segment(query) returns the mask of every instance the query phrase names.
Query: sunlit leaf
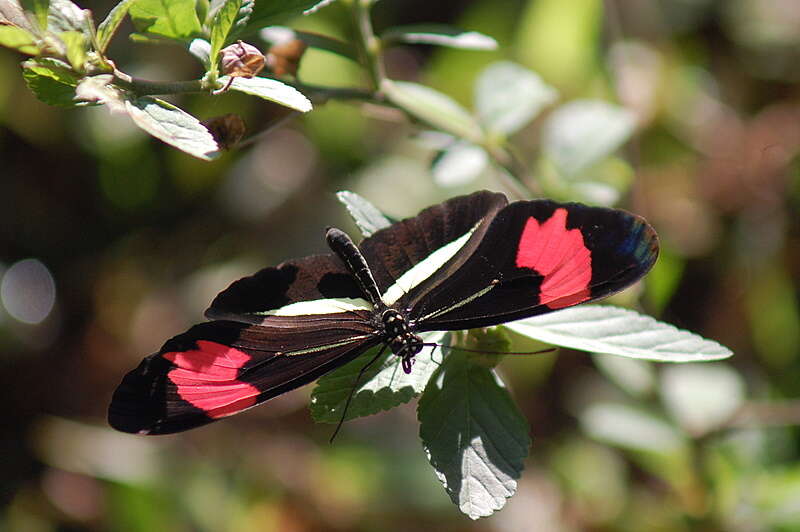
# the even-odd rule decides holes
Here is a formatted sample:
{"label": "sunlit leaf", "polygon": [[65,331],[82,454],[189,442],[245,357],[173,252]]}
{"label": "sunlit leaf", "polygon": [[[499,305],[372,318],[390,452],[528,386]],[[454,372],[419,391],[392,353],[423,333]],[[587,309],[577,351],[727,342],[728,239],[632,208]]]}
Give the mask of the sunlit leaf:
{"label": "sunlit leaf", "polygon": [[135,27],[139,32],[167,38],[187,41],[201,35],[201,25],[196,12],[194,0],[137,0],[130,6],[129,13]]}
{"label": "sunlit leaf", "polygon": [[385,80],[381,88],[391,101],[421,120],[445,131],[474,142],[480,142],[482,135],[480,127],[473,117],[459,104],[448,96],[429,87],[415,83]]}
{"label": "sunlit leaf", "polygon": [[514,403],[505,387],[493,370],[470,362],[467,357],[451,352],[429,382],[418,403],[418,415],[420,422],[420,436],[430,462],[448,494],[461,511],[473,519],[490,515],[504,506],[507,498],[514,494],[530,445],[527,422]]}
{"label": "sunlit leaf", "polygon": [[489,162],[489,157],[486,151],[481,147],[466,141],[457,141],[442,151],[434,161],[431,168],[435,182],[439,185],[445,187],[460,186],[477,179],[486,168]]}
{"label": "sunlit leaf", "polygon": [[69,64],[59,60],[43,58],[27,61],[23,65],[23,76],[27,85],[39,100],[50,105],[69,107],[87,105],[87,102],[80,102],[75,100],[76,93],[75,88],[80,80],[72,71]]}
{"label": "sunlit leaf", "polygon": [[730,357],[733,353],[725,347],[715,342],[627,309],[601,305],[581,305],[505,324],[509,329],[532,338],[553,344],[591,352],[611,354],[633,358],[666,362],[690,362],[716,360]]}
{"label": "sunlit leaf", "polygon": [[[312,394],[310,407],[312,416],[316,422],[331,423],[338,423],[342,417],[342,411],[349,395],[354,393],[346,414],[346,420],[374,414],[394,407],[407,402],[418,395],[425,387],[431,375],[441,362],[442,354],[439,347],[426,347],[415,356],[411,374],[406,374],[401,367],[401,358],[386,350],[364,373],[357,387],[356,377],[382,347],[376,347],[349,363],[320,378]],[[444,343],[445,332],[436,331],[421,334],[423,341],[431,343]]]}
{"label": "sunlit leaf", "polygon": [[189,44],[188,49],[190,53],[200,60],[207,69],[210,63],[211,46],[209,42],[203,39],[197,38],[199,39],[193,39]]}
{"label": "sunlit leaf", "polygon": [[17,0],[0,0],[0,24],[5,25],[12,25],[23,29],[31,33],[35,33],[36,29],[29,19],[26,16],[24,11]]}
{"label": "sunlit leaf", "polygon": [[476,83],[475,90],[475,100],[476,110],[483,125],[489,130],[509,135],[519,130],[532,120],[546,106],[557,99],[557,91],[543,82],[537,74],[517,64],[505,61],[492,64],[482,72]]}
{"label": "sunlit leaf", "polygon": [[68,60],[74,69],[79,72],[83,71],[84,65],[87,58],[87,51],[88,41],[83,33],[75,31],[68,31],[60,34],[60,38],[64,43],[66,47],[66,55]]}
{"label": "sunlit leaf", "polygon": [[420,24],[390,28],[381,35],[381,39],[388,44],[395,42],[413,44],[427,44],[445,46],[455,48],[478,50],[493,50],[497,48],[497,42],[491,37],[475,31],[467,31],[446,25],[436,24]]}
{"label": "sunlit leaf", "polygon": [[677,430],[664,420],[642,409],[616,403],[597,403],[588,407],[580,416],[580,422],[585,432],[596,439],[623,448],[636,451],[663,454],[670,454],[682,452],[686,445],[685,437]]}
{"label": "sunlit leaf", "polygon": [[38,55],[40,52],[36,42],[35,36],[26,30],[19,27],[6,25],[0,26],[0,46],[10,48],[29,55]]}
{"label": "sunlit leaf", "polygon": [[242,4],[242,0],[226,0],[216,12],[210,26],[210,64],[212,69],[215,69],[219,53],[225,44]]}
{"label": "sunlit leaf", "polygon": [[[312,105],[306,96],[294,88],[275,79],[260,77],[247,78],[239,77],[235,77],[230,87],[231,89],[253,95],[285,106],[303,112],[307,112],[312,109]],[[220,84],[227,85],[229,80],[228,76],[224,76],[219,79]]]}
{"label": "sunlit leaf", "polygon": [[49,8],[48,28],[57,34],[66,31],[77,31],[85,34],[88,39],[89,35],[88,14],[76,4],[68,0],[51,0]]}
{"label": "sunlit leaf", "polygon": [[604,101],[596,100],[576,100],[561,106],[548,117],[543,127],[542,140],[543,154],[553,162],[558,170],[568,177],[575,176],[611,154],[627,141],[634,130],[635,120],[633,113],[623,108]]}
{"label": "sunlit leaf", "polygon": [[112,9],[106,17],[99,25],[97,29],[97,42],[100,52],[104,52],[113,36],[124,19],[130,8],[136,0],[122,0]]}
{"label": "sunlit leaf", "polygon": [[370,202],[361,196],[350,191],[341,191],[337,193],[337,199],[344,205],[365,238],[379,230],[387,227],[391,225],[392,221]]}
{"label": "sunlit leaf", "polygon": [[33,13],[40,30],[45,31],[48,26],[49,8],[50,0],[21,0],[21,4],[24,10]]}
{"label": "sunlit leaf", "polygon": [[195,117],[164,101],[150,97],[142,97],[125,103],[129,115],[138,126],[153,136],[191,155],[201,159],[210,160],[218,156],[218,147],[211,134]]}
{"label": "sunlit leaf", "polygon": [[602,373],[628,393],[637,397],[648,395],[655,389],[656,377],[653,365],[648,361],[605,354],[594,354],[592,358],[595,364]]}

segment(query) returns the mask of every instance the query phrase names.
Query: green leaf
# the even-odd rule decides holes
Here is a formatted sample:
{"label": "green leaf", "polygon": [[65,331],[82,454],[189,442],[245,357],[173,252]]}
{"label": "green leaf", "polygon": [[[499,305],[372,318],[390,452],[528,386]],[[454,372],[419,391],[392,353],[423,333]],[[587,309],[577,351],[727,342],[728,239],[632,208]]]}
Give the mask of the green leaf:
{"label": "green leaf", "polygon": [[211,70],[216,72],[219,52],[225,46],[227,38],[233,26],[242,5],[242,0],[226,0],[216,12],[211,23],[210,34],[210,38],[211,48],[209,61]]}
{"label": "green leaf", "polygon": [[29,55],[38,55],[40,51],[37,45],[37,41],[33,34],[22,28],[9,25],[2,25],[0,28],[0,46],[10,48]]}
{"label": "green leaf", "polygon": [[153,136],[195,157],[206,160],[210,160],[218,156],[218,146],[209,132],[195,117],[164,101],[146,96],[126,102],[126,110],[136,125]]}
{"label": "green leaf", "polygon": [[466,141],[457,141],[441,152],[434,160],[431,168],[435,182],[440,186],[445,187],[462,186],[478,178],[487,167],[489,160],[487,152],[481,147]]}
{"label": "green leaf", "polygon": [[109,13],[105,19],[99,25],[97,31],[97,36],[98,52],[104,53],[113,36],[131,7],[136,0],[121,0]]}
{"label": "green leaf", "polygon": [[266,41],[275,44],[294,39],[301,40],[309,46],[336,54],[354,61],[358,61],[358,54],[350,44],[327,36],[314,33],[299,31],[283,26],[270,26],[259,31],[259,36]]}
{"label": "green leaf", "polygon": [[57,34],[67,31],[75,31],[83,33],[88,38],[90,35],[88,17],[88,11],[82,10],[79,6],[68,0],[51,0],[49,8],[48,26],[52,32]]}
{"label": "green leaf", "polygon": [[201,36],[202,28],[196,12],[194,0],[137,0],[129,7],[129,13],[135,27],[139,32],[183,41],[188,41],[195,37]]}
{"label": "green leaf", "polygon": [[548,85],[534,72],[514,63],[505,61],[491,64],[482,72],[476,83],[475,94],[475,106],[480,121],[490,131],[510,135],[522,128],[537,116],[543,108],[557,99],[557,91]]}
{"label": "green leaf", "polygon": [[448,494],[461,511],[473,519],[490,515],[504,506],[507,498],[513,495],[531,443],[528,431],[528,423],[519,411],[507,390],[492,369],[471,363],[457,352],[450,352],[429,382],[418,404],[421,440],[430,462]]}
{"label": "green leaf", "polygon": [[495,50],[498,46],[496,41],[491,37],[474,31],[466,31],[450,26],[438,24],[418,24],[391,28],[382,34],[381,39],[388,45],[394,43],[427,44],[474,50]]}
{"label": "green leaf", "polygon": [[102,74],[83,78],[76,88],[76,99],[86,102],[107,105],[110,111],[123,113],[127,112],[125,105],[125,99],[122,92],[113,83],[114,79],[112,75],[108,74]]}
{"label": "green leaf", "polygon": [[448,96],[429,87],[415,83],[385,80],[380,88],[391,101],[407,112],[427,123],[469,141],[480,144],[483,139],[481,128],[469,112]]}
{"label": "green leaf", "polygon": [[633,358],[666,362],[691,362],[716,360],[730,357],[733,353],[725,347],[715,342],[627,309],[601,305],[582,305],[505,324],[504,326],[519,334],[545,342],[585,351],[611,354]]}
{"label": "green leaf", "polygon": [[337,193],[337,198],[346,208],[351,217],[361,231],[363,237],[367,237],[379,230],[387,227],[391,225],[392,221],[370,202],[361,196],[351,191],[341,191]]}
{"label": "green leaf", "polygon": [[745,387],[742,378],[736,371],[726,364],[709,364],[703,365],[670,366],[663,370],[660,390],[663,401],[667,409],[683,428],[697,438],[723,426],[737,411],[745,399]]}
{"label": "green leaf", "polygon": [[565,177],[575,177],[602,159],[609,156],[629,139],[635,128],[635,117],[631,112],[621,107],[599,100],[576,100],[561,106],[549,116],[543,127],[542,138],[542,147],[544,155],[550,159]]}
{"label": "green leaf", "polygon": [[[236,77],[230,86],[231,89],[257,96],[264,99],[271,101],[302,112],[307,112],[312,109],[312,105],[306,96],[294,88],[277,80],[261,77],[248,78]],[[230,78],[226,75],[218,79],[220,84],[227,85]]]}
{"label": "green leaf", "polygon": [[81,106],[87,104],[75,100],[76,93],[75,88],[80,80],[72,71],[68,64],[56,59],[41,58],[35,61],[30,60],[23,63],[23,76],[27,85],[39,100],[50,105],[69,107]]}
{"label": "green leaf", "polygon": [[239,33],[249,33],[271,25],[280,24],[298,15],[309,13],[331,2],[315,0],[259,0],[255,4],[252,14],[247,25]]}
{"label": "green leaf", "polygon": [[20,3],[24,11],[32,12],[35,16],[36,21],[38,24],[39,28],[43,33],[47,28],[48,24],[49,6],[49,0],[21,0]]}
{"label": "green leaf", "polygon": [[75,70],[79,72],[83,71],[87,56],[88,41],[83,33],[76,31],[67,31],[61,33],[59,36],[66,46],[66,56],[69,62]]}
{"label": "green leaf", "polygon": [[[438,366],[443,356],[433,347],[426,347],[415,356],[415,361],[411,373],[407,374],[402,370],[400,358],[387,350],[367,369],[356,388],[356,377],[363,368],[377,353],[382,346],[372,349],[347,364],[320,378],[312,394],[310,408],[312,417],[316,422],[329,423],[338,423],[342,416],[342,411],[349,395],[354,393],[345,418],[347,420],[374,414],[394,407],[407,402],[423,391],[430,377]],[[421,334],[425,342],[444,343],[446,332],[436,331]]]}

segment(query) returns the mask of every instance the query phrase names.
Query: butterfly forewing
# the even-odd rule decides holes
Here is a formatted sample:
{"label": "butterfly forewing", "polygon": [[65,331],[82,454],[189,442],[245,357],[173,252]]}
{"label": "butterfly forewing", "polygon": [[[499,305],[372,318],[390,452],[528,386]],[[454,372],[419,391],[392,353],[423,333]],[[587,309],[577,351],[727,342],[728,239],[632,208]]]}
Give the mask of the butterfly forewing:
{"label": "butterfly forewing", "polygon": [[511,203],[495,216],[482,239],[466,260],[455,270],[443,268],[409,294],[410,318],[416,330],[452,330],[488,326],[548,312],[610,295],[632,284],[648,271],[656,259],[658,248],[656,233],[643,219],[623,211],[575,204],[559,204],[546,199]]}

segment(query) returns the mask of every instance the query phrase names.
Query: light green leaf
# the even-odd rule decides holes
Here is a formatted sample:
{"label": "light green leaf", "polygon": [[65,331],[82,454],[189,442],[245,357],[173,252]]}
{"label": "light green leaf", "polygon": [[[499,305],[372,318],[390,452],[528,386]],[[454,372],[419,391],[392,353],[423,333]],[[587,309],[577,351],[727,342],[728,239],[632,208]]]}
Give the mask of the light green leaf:
{"label": "light green leaf", "polygon": [[621,107],[599,100],[576,100],[561,106],[548,117],[543,128],[542,147],[544,155],[550,159],[565,177],[575,177],[602,159],[609,156],[628,140],[635,128],[635,117],[631,112]]}
{"label": "light green leaf", "polygon": [[206,160],[210,160],[218,156],[219,149],[211,134],[195,117],[164,101],[147,96],[126,102],[126,110],[136,125],[153,136],[193,156]]}
{"label": "light green leaf", "polygon": [[510,135],[522,128],[537,116],[542,109],[557,99],[558,94],[556,90],[543,82],[537,74],[515,63],[505,61],[491,64],[482,72],[476,83],[475,94],[475,106],[480,121],[490,131]]}
{"label": "light green leaf", "polygon": [[72,71],[70,65],[57,59],[40,58],[35,61],[31,60],[27,61],[23,64],[23,77],[30,90],[35,94],[38,99],[47,104],[66,107],[73,107],[87,104],[75,100],[75,88],[80,80]]}
{"label": "light green leaf", "polygon": [[0,46],[10,48],[29,55],[38,55],[40,51],[37,45],[35,36],[26,30],[19,27],[7,25],[2,25],[0,28]]}
{"label": "light green leaf", "polygon": [[351,191],[341,191],[337,193],[337,199],[343,204],[354,221],[361,231],[363,237],[367,237],[379,230],[387,227],[391,225],[392,221],[370,202],[361,196]]}
{"label": "light green leaf", "polygon": [[35,19],[41,31],[43,32],[48,28],[49,5],[50,4],[49,0],[22,0],[21,5],[25,11],[31,12],[35,15]]}
{"label": "light green leaf", "polygon": [[448,96],[429,87],[415,83],[385,80],[380,88],[393,103],[414,116],[431,125],[469,141],[480,144],[483,138],[481,128],[469,112]]}
{"label": "light green leaf", "polygon": [[672,366],[664,368],[660,390],[663,401],[668,410],[684,429],[694,436],[699,437],[722,426],[731,418],[741,405],[745,398],[745,387],[741,376],[726,364]]}
{"label": "light green leaf", "polygon": [[487,152],[481,147],[466,141],[457,141],[440,153],[434,160],[431,168],[435,182],[442,187],[452,187],[464,185],[478,178],[487,167],[489,160]]}
{"label": "light green leaf", "polygon": [[61,33],[59,36],[66,46],[66,55],[69,62],[76,71],[80,72],[84,70],[84,64],[87,58],[87,53],[88,41],[83,33],[76,31],[67,31]]}
{"label": "light green leaf", "polygon": [[68,0],[51,0],[49,10],[48,27],[56,34],[67,31],[77,31],[83,33],[87,38],[90,37],[88,17],[88,11],[82,10],[79,6]]}
{"label": "light green leaf", "polygon": [[[356,376],[377,353],[380,346],[370,350],[347,364],[320,378],[312,394],[310,408],[312,417],[316,422],[329,423],[338,423],[342,416],[342,411],[349,395],[354,393],[345,418],[347,420],[374,414],[394,407],[407,402],[422,392],[431,376],[442,360],[441,350],[434,347],[426,347],[415,356],[415,361],[411,374],[406,374],[401,367],[401,358],[387,350],[367,369],[356,388]],[[436,331],[421,334],[425,342],[445,343],[446,332]]]}
{"label": "light green leaf", "polygon": [[223,47],[237,17],[242,4],[242,0],[226,0],[217,11],[213,18],[210,29],[210,42],[211,46],[210,57],[210,68],[216,73],[219,52]]}
{"label": "light green leaf", "polygon": [[438,45],[456,48],[476,50],[495,50],[498,46],[496,41],[491,37],[475,31],[466,31],[450,26],[438,24],[418,24],[391,28],[382,34],[381,39],[388,45],[395,43],[424,44]]}
{"label": "light green leaf", "polygon": [[461,511],[473,519],[490,515],[504,506],[507,498],[513,495],[531,443],[528,431],[528,423],[519,411],[507,390],[492,369],[471,362],[456,351],[446,356],[443,365],[434,373],[418,403],[418,417],[420,421],[420,436],[430,462],[451,498]]}
{"label": "light green leaf", "polygon": [[588,407],[580,416],[581,425],[586,433],[598,440],[629,450],[666,455],[683,453],[686,448],[686,440],[683,435],[666,421],[642,409],[616,403],[597,403]]}
{"label": "light green leaf", "polygon": [[99,48],[99,52],[104,53],[108,45],[116,31],[131,7],[136,0],[122,0],[114,7],[100,24],[97,30],[97,43]]}
{"label": "light green leaf", "polygon": [[271,43],[276,44],[295,39],[300,40],[307,44],[308,46],[323,50],[345,57],[354,61],[358,61],[358,56],[356,51],[350,44],[327,36],[314,33],[299,31],[283,26],[270,26],[263,29],[259,32],[259,36],[266,41]]}
{"label": "light green leaf", "polygon": [[504,326],[520,334],[545,342],[585,351],[611,354],[633,358],[666,362],[691,362],[717,360],[730,357],[733,353],[725,347],[715,342],[627,309],[601,305],[581,305],[505,324]]}
{"label": "light green leaf", "polygon": [[196,12],[194,0],[137,0],[129,7],[129,13],[136,29],[141,33],[159,36],[177,40],[188,41],[201,35],[201,25]]}
{"label": "light green leaf", "polygon": [[[231,89],[257,96],[264,99],[271,101],[302,112],[307,112],[312,109],[312,105],[306,96],[294,88],[277,80],[261,77],[246,78],[236,77],[230,86]],[[219,83],[226,86],[230,78],[228,76],[219,77]]]}

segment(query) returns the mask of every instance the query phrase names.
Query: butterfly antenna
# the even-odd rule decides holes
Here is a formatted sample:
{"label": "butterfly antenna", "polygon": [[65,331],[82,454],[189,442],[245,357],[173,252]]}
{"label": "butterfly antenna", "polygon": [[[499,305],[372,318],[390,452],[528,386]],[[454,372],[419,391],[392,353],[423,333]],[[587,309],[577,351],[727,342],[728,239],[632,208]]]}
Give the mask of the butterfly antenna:
{"label": "butterfly antenna", "polygon": [[345,404],[342,415],[329,441],[332,444],[343,424],[345,420],[346,414],[352,399],[361,379],[366,371],[384,352],[388,346],[385,343],[382,348],[378,352],[367,364],[363,366],[359,372],[351,389]]}
{"label": "butterfly antenna", "polygon": [[547,353],[556,351],[557,347],[551,347],[536,351],[524,352],[491,351],[479,349],[473,349],[456,346],[448,346],[436,343],[424,343],[425,346],[437,346],[443,348],[442,350],[446,349],[457,350],[468,352],[484,354],[509,355],[533,355]]}

